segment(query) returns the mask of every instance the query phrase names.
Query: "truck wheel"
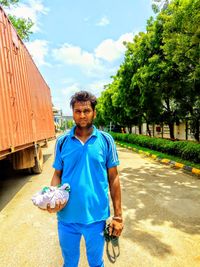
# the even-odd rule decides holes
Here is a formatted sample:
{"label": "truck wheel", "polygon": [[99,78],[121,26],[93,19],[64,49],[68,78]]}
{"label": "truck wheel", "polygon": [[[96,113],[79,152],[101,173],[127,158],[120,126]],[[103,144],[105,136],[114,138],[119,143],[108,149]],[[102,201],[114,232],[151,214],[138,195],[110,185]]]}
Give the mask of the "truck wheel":
{"label": "truck wheel", "polygon": [[32,167],[32,172],[35,174],[40,174],[42,172],[43,168],[43,156],[41,147],[39,146],[37,149],[37,154],[35,158],[35,165],[36,166]]}

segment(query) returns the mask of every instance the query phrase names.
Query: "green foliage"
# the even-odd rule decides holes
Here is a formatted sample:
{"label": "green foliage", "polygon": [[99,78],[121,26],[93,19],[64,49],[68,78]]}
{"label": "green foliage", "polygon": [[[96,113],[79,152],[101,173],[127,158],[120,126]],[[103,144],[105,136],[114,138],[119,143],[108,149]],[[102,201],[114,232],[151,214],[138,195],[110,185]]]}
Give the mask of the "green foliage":
{"label": "green foliage", "polygon": [[139,145],[139,146],[148,148],[153,150],[158,151],[172,155],[181,157],[182,159],[189,160],[195,163],[200,163],[200,144],[194,142],[186,141],[173,141],[164,139],[156,138],[151,138],[147,136],[137,135],[133,134],[129,134],[111,133],[114,139],[119,141],[123,141],[129,143]]}
{"label": "green foliage", "polygon": [[115,124],[122,124],[130,128],[134,125],[140,126],[143,122],[147,122],[147,127],[150,136],[149,124],[157,123],[162,124],[168,124],[170,132],[171,139],[174,139],[174,124],[183,121],[189,120],[191,130],[194,135],[195,139],[199,141],[200,115],[200,51],[199,47],[200,39],[199,21],[200,17],[200,0],[176,0],[172,1],[162,0],[154,0],[153,3],[160,11],[155,19],[151,18],[147,21],[146,33],[142,32],[135,36],[134,41],[126,44],[126,49],[124,60],[113,79],[112,83],[106,86],[99,100],[98,111],[98,120],[101,125],[106,125],[111,121]]}
{"label": "green foliage", "polygon": [[66,128],[71,129],[74,125],[75,124],[73,120],[67,120],[66,127]]}
{"label": "green foliage", "polygon": [[169,4],[169,0],[153,0],[152,3],[153,1],[152,6],[152,11],[153,9],[154,13],[158,13],[162,10],[168,9],[167,8]]}
{"label": "green foliage", "polygon": [[177,102],[182,115],[182,118],[186,116],[191,120],[191,129],[195,137],[199,142],[199,128],[200,114],[199,110],[200,106],[200,66],[200,51],[199,47],[200,39],[200,30],[199,26],[200,12],[200,2],[196,0],[179,1],[175,0],[170,4],[168,10],[162,14],[161,18],[165,20],[163,36],[163,50],[166,56],[166,59],[170,61],[173,67],[175,66],[178,76],[178,81],[179,87],[177,90],[176,98],[180,97]]}
{"label": "green foliage", "polygon": [[14,4],[16,4],[20,1],[18,0],[0,0],[0,5],[1,5],[5,7],[9,7]]}
{"label": "green foliage", "polygon": [[152,5],[152,10],[155,12],[153,13],[158,13],[159,12],[159,8],[155,3],[153,4]]}
{"label": "green foliage", "polygon": [[67,121],[62,121],[60,128],[61,131],[65,131],[67,127]]}
{"label": "green foliage", "polygon": [[29,37],[32,33],[31,29],[33,25],[33,21],[32,23],[31,19],[27,19],[26,21],[26,19],[18,18],[15,16],[13,16],[9,15],[9,19],[10,19],[13,25],[17,31],[19,35],[22,40],[27,41],[29,40]]}
{"label": "green foliage", "polygon": [[188,144],[183,148],[181,156],[183,159],[190,160],[192,159],[195,163],[200,163],[200,144],[188,143],[190,144]]}
{"label": "green foliage", "polygon": [[126,147],[134,149],[133,150],[138,152],[140,150],[141,152],[141,150],[148,153],[148,155],[156,155],[158,159],[168,159],[173,162],[178,162],[184,164],[186,166],[192,167],[195,168],[200,169],[200,164],[196,163],[193,162],[189,160],[185,160],[181,158],[178,156],[174,156],[161,152],[157,152],[159,151],[152,150],[148,148],[145,148],[135,144],[131,144],[123,141],[119,141],[117,142],[121,145],[119,146]]}
{"label": "green foliage", "polygon": [[[15,16],[7,14],[10,20],[15,28],[21,39],[25,41],[28,41],[30,36],[32,33],[31,29],[34,23],[33,23],[31,19],[18,18]],[[0,0],[0,5],[4,6],[2,7],[7,7],[11,8],[12,6],[17,4],[20,1],[18,0]]]}

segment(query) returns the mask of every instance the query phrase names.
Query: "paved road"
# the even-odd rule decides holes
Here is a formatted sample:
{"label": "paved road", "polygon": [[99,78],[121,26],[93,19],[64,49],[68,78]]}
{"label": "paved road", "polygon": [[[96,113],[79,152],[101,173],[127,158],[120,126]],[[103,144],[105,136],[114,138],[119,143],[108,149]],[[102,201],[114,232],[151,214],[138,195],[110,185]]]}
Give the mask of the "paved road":
{"label": "paved road", "polygon": [[[105,254],[105,266],[128,267],[200,267],[200,180],[194,176],[188,174],[184,174],[181,170],[175,170],[167,166],[163,166],[150,159],[134,153],[123,148],[118,148],[121,164],[119,168],[122,183],[123,203],[123,207],[125,222],[125,227],[123,235],[120,239],[120,255],[115,264],[110,263]],[[51,167],[53,157],[52,150],[55,142],[51,142],[50,146],[45,152],[46,159],[43,174],[23,178],[23,185],[17,193],[0,212],[0,267],[58,267],[62,266],[62,259],[58,243],[56,225],[56,216],[42,211],[33,206],[30,200],[31,196],[43,186],[49,184],[53,171]],[[82,242],[81,251],[80,267],[84,267],[88,266],[85,256],[84,242]]]}

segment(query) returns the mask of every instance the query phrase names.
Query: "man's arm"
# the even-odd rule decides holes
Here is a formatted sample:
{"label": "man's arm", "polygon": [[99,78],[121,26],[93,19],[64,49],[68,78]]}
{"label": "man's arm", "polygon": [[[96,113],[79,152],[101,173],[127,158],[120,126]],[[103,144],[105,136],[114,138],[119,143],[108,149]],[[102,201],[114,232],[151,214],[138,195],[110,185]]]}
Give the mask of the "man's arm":
{"label": "man's arm", "polygon": [[51,181],[51,186],[56,186],[60,184],[61,183],[61,179],[62,171],[60,170],[55,170]]}
{"label": "man's arm", "polygon": [[[51,181],[51,186],[56,186],[60,184],[61,183],[61,179],[62,171],[58,170],[55,170]],[[55,208],[50,208],[49,204],[48,206],[47,204],[47,211],[50,213],[54,213],[59,211],[64,208],[64,207],[66,204],[67,203],[61,204],[61,203],[59,200],[57,203],[56,201],[56,205]]]}
{"label": "man's arm", "polygon": [[121,233],[123,228],[122,210],[121,205],[121,189],[120,185],[119,176],[118,172],[117,167],[113,167],[108,169],[108,176],[110,192],[111,197],[113,205],[114,213],[114,215],[110,224],[110,229],[109,227],[110,235],[112,234],[116,236],[120,236]]}

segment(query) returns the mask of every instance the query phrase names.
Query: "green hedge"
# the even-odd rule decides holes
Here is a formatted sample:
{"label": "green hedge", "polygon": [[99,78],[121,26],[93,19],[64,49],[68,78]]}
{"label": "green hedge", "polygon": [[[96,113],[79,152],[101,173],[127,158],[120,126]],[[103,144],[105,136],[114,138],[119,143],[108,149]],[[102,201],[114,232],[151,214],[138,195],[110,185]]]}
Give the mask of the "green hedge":
{"label": "green hedge", "polygon": [[170,155],[178,156],[182,158],[183,159],[191,161],[195,163],[200,163],[200,144],[198,143],[187,141],[172,141],[165,139],[150,137],[141,135],[131,134],[127,134],[115,133],[111,132],[111,134],[116,141],[122,141],[134,144],[154,150],[169,154]]}

